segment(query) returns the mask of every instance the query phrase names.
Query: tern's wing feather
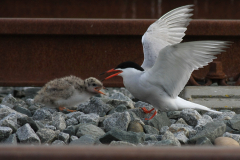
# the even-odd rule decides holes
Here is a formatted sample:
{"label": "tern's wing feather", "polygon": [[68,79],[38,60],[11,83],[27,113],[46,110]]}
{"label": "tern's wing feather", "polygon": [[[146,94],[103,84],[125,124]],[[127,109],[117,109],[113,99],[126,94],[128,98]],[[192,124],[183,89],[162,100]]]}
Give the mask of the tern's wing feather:
{"label": "tern's wing feather", "polygon": [[189,9],[194,5],[186,5],[188,6],[183,6],[175,9],[169,12],[164,15],[150,26],[145,33],[142,38],[143,49],[144,53],[144,61],[142,65],[142,67],[146,70],[147,70],[153,66],[158,56],[159,51],[168,45],[170,45],[180,43],[185,35],[186,28],[191,20],[189,17],[193,16],[188,12],[190,12],[194,9]]}
{"label": "tern's wing feather", "polygon": [[155,64],[152,68],[145,72],[144,79],[153,85],[163,88],[167,92],[169,96],[173,98],[177,97],[186,84],[190,77],[193,70],[200,68],[206,65],[216,58],[214,55],[220,54],[221,51],[222,53],[226,47],[227,49],[230,42],[222,41],[197,41],[193,42],[189,42],[172,45],[166,47],[160,51],[159,55]]}

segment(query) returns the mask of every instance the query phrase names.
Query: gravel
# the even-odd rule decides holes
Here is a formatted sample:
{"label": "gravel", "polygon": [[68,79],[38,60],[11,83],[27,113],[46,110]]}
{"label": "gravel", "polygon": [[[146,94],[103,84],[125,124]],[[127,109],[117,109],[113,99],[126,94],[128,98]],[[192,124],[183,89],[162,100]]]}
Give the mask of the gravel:
{"label": "gravel", "polygon": [[220,110],[224,114],[219,114],[211,112],[206,112],[203,114],[192,109],[187,109],[180,111],[159,112],[152,120],[144,120],[151,116],[153,112],[149,114],[145,114],[141,108],[146,107],[149,111],[154,106],[136,99],[124,88],[118,89],[109,89],[106,93],[107,96],[102,95],[97,97],[93,97],[87,102],[76,106],[77,112],[66,113],[60,112],[54,108],[49,108],[43,104],[35,103],[33,99],[34,95],[38,89],[31,88],[31,91],[24,90],[24,92],[16,92],[15,97],[10,94],[12,90],[17,88],[12,87],[4,90],[4,95],[0,107],[0,143],[7,144],[30,144],[37,145],[41,144],[48,145],[99,145],[122,146],[134,147],[135,146],[153,146],[157,147],[164,146],[172,146],[205,145],[210,146],[214,145],[214,140],[219,137],[228,137],[233,139],[240,143],[240,115],[230,110]]}

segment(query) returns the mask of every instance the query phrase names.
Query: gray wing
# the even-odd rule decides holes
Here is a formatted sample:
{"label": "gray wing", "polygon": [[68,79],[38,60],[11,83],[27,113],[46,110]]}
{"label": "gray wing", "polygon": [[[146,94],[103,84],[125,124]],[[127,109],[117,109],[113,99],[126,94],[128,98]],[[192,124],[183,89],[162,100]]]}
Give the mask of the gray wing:
{"label": "gray wing", "polygon": [[194,5],[187,5],[175,9],[169,12],[164,15],[150,26],[145,33],[142,38],[143,49],[144,53],[144,61],[142,65],[142,67],[146,70],[147,70],[153,66],[158,56],[159,51],[168,45],[170,45],[180,43],[185,35],[186,28],[191,20],[190,17],[193,15],[188,12],[190,12],[194,9],[189,9]]}
{"label": "gray wing", "polygon": [[155,64],[152,68],[145,72],[143,76],[141,77],[141,81],[146,81],[154,86],[163,88],[167,92],[169,96],[173,98],[177,97],[184,87],[188,81],[190,77],[193,70],[200,68],[206,65],[216,58],[214,55],[220,54],[221,51],[222,53],[226,47],[227,49],[229,44],[230,46],[230,42],[222,41],[196,41],[194,42],[189,42],[172,45],[168,46],[161,50]]}

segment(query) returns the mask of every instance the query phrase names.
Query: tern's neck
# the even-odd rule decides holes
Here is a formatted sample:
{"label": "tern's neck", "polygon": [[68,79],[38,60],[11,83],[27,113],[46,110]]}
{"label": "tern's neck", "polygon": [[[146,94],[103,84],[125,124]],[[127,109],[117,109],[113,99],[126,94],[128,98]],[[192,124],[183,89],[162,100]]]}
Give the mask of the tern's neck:
{"label": "tern's neck", "polygon": [[126,68],[128,69],[124,69],[122,73],[119,75],[122,76],[124,81],[129,80],[136,77],[140,76],[143,72],[139,70],[132,68]]}

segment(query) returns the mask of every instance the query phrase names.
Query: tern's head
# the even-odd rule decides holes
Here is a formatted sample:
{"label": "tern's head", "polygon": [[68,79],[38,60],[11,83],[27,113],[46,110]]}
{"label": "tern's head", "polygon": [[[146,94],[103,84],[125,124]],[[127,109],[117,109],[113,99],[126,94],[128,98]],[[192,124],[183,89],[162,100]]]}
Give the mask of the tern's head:
{"label": "tern's head", "polygon": [[120,64],[116,67],[103,73],[104,75],[104,73],[108,73],[117,71],[117,73],[113,74],[110,76],[104,79],[104,80],[109,79],[115,76],[120,76],[124,77],[125,75],[129,75],[135,72],[139,72],[140,70],[140,72],[144,71],[144,69],[136,63],[131,61],[126,61],[128,62],[124,62]]}
{"label": "tern's head", "polygon": [[97,93],[103,94],[104,94],[104,93],[100,91],[100,90],[105,87],[103,86],[102,82],[95,78],[91,77],[86,79],[85,78],[84,83],[85,85],[87,90],[90,92],[94,94],[99,94]]}

